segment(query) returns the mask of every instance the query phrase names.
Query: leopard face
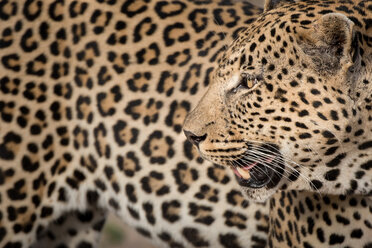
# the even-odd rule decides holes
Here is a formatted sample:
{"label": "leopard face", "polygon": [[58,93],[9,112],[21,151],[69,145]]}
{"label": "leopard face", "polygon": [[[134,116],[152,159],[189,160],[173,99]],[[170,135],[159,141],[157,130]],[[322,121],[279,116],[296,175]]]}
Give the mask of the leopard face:
{"label": "leopard face", "polygon": [[[321,5],[312,2],[284,3],[272,8],[273,3],[269,0],[266,4],[266,11],[249,27],[241,31],[237,38],[229,47],[213,74],[213,82],[195,109],[188,115],[184,125],[184,130],[187,137],[199,150],[203,158],[207,159],[217,164],[232,168],[243,190],[250,199],[265,200],[278,190],[292,189],[334,194],[372,194],[371,170],[372,160],[372,138],[371,119],[372,80],[370,72],[372,68],[372,50],[370,31],[370,22],[362,21],[367,17],[371,17],[372,13],[366,6],[364,1],[355,1],[351,3],[331,2]],[[345,11],[353,7],[360,8],[366,11],[354,11],[352,17]]]}

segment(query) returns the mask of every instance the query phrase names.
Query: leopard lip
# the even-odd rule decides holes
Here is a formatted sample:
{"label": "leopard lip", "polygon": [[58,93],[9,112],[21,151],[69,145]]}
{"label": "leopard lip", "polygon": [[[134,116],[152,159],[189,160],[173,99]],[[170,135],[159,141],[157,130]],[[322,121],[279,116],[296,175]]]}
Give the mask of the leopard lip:
{"label": "leopard lip", "polygon": [[[249,164],[246,164],[238,169],[236,168],[233,169],[236,178],[240,186],[244,187],[255,188],[260,188],[264,187],[271,188],[275,187],[279,182],[282,177],[284,166],[280,161],[282,161],[280,153],[272,157],[264,162],[253,162]],[[242,161],[237,160],[237,164],[243,164]]]}
{"label": "leopard lip", "polygon": [[242,167],[233,168],[233,170],[235,174],[238,178],[242,178],[247,180],[250,179],[250,169],[251,169],[258,164],[255,162],[246,166]]}
{"label": "leopard lip", "polygon": [[255,175],[254,171],[250,172],[250,178],[248,179],[235,175],[240,186],[252,188],[261,188],[269,184],[270,183],[272,178],[274,178],[274,170],[268,169],[267,166],[266,166],[259,164],[260,170],[258,173],[260,173],[260,176]]}

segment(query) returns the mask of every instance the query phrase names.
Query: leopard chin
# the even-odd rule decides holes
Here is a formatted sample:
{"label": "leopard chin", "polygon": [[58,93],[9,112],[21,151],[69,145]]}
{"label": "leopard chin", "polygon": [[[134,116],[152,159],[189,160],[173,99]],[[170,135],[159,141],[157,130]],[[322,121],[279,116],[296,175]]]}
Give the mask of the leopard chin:
{"label": "leopard chin", "polygon": [[242,185],[240,189],[245,198],[251,201],[259,203],[263,203],[267,201],[270,197],[276,193],[277,193],[278,187],[276,187],[269,189],[265,187],[259,188],[252,188],[243,186]]}

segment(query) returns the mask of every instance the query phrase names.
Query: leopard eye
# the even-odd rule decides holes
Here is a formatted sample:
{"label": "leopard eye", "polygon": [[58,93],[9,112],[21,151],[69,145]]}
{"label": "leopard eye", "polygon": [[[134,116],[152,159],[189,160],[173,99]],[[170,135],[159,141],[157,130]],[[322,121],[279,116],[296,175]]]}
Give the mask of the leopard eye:
{"label": "leopard eye", "polygon": [[247,77],[243,77],[245,78],[242,78],[241,82],[241,86],[248,89],[254,88],[252,87],[255,86],[258,82],[257,78],[250,79]]}
{"label": "leopard eye", "polygon": [[238,92],[238,90],[245,89],[252,89],[255,85],[259,83],[259,78],[254,76],[242,75],[240,79],[239,80],[239,84],[231,91],[234,93]]}

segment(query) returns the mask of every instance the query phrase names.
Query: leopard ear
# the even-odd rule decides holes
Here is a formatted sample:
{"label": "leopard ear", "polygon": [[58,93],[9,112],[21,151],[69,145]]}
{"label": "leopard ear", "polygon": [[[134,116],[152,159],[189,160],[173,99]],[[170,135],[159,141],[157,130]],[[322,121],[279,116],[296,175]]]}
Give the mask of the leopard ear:
{"label": "leopard ear", "polygon": [[348,18],[345,15],[337,13],[330,13],[322,16],[321,18],[309,25],[309,27],[303,28],[297,30],[298,37],[297,41],[304,53],[310,57],[315,67],[319,72],[334,73],[338,71],[342,68],[349,68],[357,60],[359,52],[358,45],[358,41],[354,29],[354,23]]}
{"label": "leopard ear", "polygon": [[292,0],[265,0],[264,8],[264,12],[274,9],[286,4],[293,3],[296,1]]}

